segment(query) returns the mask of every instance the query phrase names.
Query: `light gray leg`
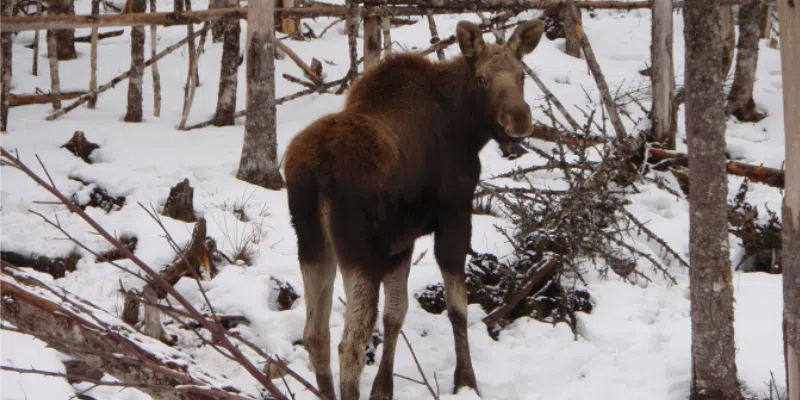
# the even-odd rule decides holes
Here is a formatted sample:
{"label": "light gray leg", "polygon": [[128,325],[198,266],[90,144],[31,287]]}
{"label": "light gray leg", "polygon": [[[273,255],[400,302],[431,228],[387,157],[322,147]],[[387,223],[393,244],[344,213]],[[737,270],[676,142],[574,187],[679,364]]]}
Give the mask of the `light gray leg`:
{"label": "light gray leg", "polygon": [[328,245],[323,260],[318,263],[301,264],[304,286],[306,306],[306,321],[304,331],[304,342],[309,354],[311,365],[315,373],[319,390],[331,400],[336,400],[330,364],[330,355],[331,343],[329,323],[332,305],[333,289],[336,272],[336,261],[332,251]]}
{"label": "light gray leg", "polygon": [[365,348],[372,334],[377,316],[378,292],[380,281],[366,275],[353,266],[343,264],[341,268],[345,287],[347,306],[343,338],[338,347],[340,359],[340,388],[342,400],[358,400],[360,395],[360,382],[361,374],[365,365]]}

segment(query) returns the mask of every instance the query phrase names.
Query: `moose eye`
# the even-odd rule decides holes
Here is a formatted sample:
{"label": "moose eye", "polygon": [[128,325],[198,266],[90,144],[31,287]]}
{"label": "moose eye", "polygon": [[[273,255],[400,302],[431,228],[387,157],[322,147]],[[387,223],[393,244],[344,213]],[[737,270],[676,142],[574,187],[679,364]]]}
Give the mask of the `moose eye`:
{"label": "moose eye", "polygon": [[486,78],[482,76],[478,76],[477,78],[477,82],[479,86],[484,87],[485,87],[487,83]]}

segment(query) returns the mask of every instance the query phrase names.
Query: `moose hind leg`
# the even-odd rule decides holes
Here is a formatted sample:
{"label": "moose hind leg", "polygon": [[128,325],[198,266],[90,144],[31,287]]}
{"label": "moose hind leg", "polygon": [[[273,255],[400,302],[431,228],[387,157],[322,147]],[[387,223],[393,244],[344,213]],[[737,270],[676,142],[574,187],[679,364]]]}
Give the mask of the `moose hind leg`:
{"label": "moose hind leg", "polygon": [[373,383],[369,400],[388,400],[393,398],[393,370],[397,341],[408,310],[408,278],[414,246],[393,257],[394,268],[382,278],[384,289],[385,299],[383,320],[384,334],[383,350],[377,374]]}
{"label": "moose hind leg", "polygon": [[347,303],[347,307],[343,337],[338,348],[340,360],[340,388],[342,400],[358,400],[360,395],[360,382],[361,374],[366,363],[365,348],[372,334],[377,316],[378,292],[380,281],[356,266],[342,263],[342,273]]}
{"label": "moose hind leg", "polygon": [[467,207],[466,211],[457,214],[452,212],[445,214],[449,218],[443,219],[435,234],[434,254],[443,276],[448,317],[452,326],[454,337],[456,357],[456,365],[454,377],[454,394],[460,388],[465,386],[473,389],[478,392],[477,384],[471,360],[467,330],[467,295],[466,276],[464,270],[466,256],[470,246],[471,230],[471,216]]}
{"label": "moose hind leg", "polygon": [[326,243],[321,257],[312,262],[301,260],[301,269],[303,278],[306,303],[306,319],[304,331],[304,341],[309,354],[311,365],[316,375],[317,384],[320,391],[331,400],[336,400],[335,391],[330,364],[330,357],[331,343],[329,322],[331,313],[334,282],[336,274],[336,261],[330,245]]}

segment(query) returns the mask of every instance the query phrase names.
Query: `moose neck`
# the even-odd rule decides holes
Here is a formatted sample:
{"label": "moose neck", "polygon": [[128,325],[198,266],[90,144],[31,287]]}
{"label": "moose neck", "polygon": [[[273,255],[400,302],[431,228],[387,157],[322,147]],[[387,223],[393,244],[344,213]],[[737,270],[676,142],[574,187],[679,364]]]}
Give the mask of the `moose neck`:
{"label": "moose neck", "polygon": [[462,55],[439,63],[439,78],[440,85],[439,89],[444,101],[445,111],[449,113],[454,123],[450,134],[454,135],[452,143],[462,143],[477,154],[488,142],[492,137],[492,130],[496,128],[487,123],[482,117],[485,113],[480,108],[478,101],[478,92],[475,84],[474,73],[467,60]]}

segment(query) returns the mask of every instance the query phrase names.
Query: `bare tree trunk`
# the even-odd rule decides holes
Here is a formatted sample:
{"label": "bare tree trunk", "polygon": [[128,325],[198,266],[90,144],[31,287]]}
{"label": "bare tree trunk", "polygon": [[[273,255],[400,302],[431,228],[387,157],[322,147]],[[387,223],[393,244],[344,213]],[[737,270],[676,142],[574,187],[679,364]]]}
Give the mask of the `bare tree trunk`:
{"label": "bare tree trunk", "polygon": [[[39,46],[40,36],[40,32],[41,31],[37,30],[34,35],[33,46],[32,74],[33,76],[38,76]],[[42,15],[43,8],[42,7],[42,0],[36,0],[36,15]]]}
{"label": "bare tree trunk", "polygon": [[[143,100],[142,90],[143,86],[144,62],[145,64],[144,53],[145,37],[144,26],[140,25],[131,27],[131,74],[129,82],[127,104],[127,111],[124,122],[142,122],[143,116],[142,104]],[[132,13],[144,13],[146,10],[146,4],[145,0],[130,0],[132,3]]]}
{"label": "bare tree trunk", "polygon": [[720,21],[721,25],[720,31],[722,46],[721,69],[722,67],[722,82],[723,84],[726,80],[734,59],[734,55],[736,44],[736,37],[734,19],[732,6],[720,6],[720,10],[719,10],[721,17]]}
{"label": "bare tree trunk", "polygon": [[773,10],[773,6],[769,5],[771,6],[766,6],[766,11],[762,17],[759,23],[760,37],[764,39],[771,39],[771,34],[773,22],[773,18],[772,16]]}
{"label": "bare tree trunk", "polygon": [[[294,34],[297,30],[297,21],[294,19],[289,17],[285,17],[280,20],[280,32],[285,34],[290,35]],[[281,0],[282,4],[280,5],[284,8],[295,8],[295,0]]]}
{"label": "bare tree trunk", "polygon": [[[212,29],[212,43],[218,43],[223,42],[224,38],[225,24],[214,24],[211,29]],[[226,0],[212,0],[209,8],[226,8]],[[237,1],[228,7],[238,7],[238,1]]]}
{"label": "bare tree trunk", "polygon": [[[189,86],[193,84],[196,88],[199,84],[199,73],[195,70],[194,76],[187,74],[187,78],[184,90],[185,99],[189,97]],[[189,56],[189,67],[190,71],[194,69],[192,66],[196,61],[197,50],[194,39],[188,42],[187,45]],[[175,0],[174,3],[175,12],[192,11],[191,0]],[[187,36],[194,37],[194,24],[187,24]],[[186,105],[184,102],[184,113]]]}
{"label": "bare tree trunk", "polygon": [[277,190],[283,187],[284,183],[279,171],[277,156],[276,117],[274,63],[274,0],[251,0],[248,6],[247,41],[247,112],[243,148],[237,178],[241,180],[267,188]]}
{"label": "bare tree trunk", "polygon": [[[6,132],[8,119],[10,86],[12,77],[13,33],[8,32],[0,34],[0,45],[1,49],[0,54],[0,68],[1,82],[0,95],[0,132]],[[4,16],[11,16],[14,5],[14,0],[0,0],[0,13]]]}
{"label": "bare tree trunk", "polygon": [[652,115],[654,139],[668,149],[674,150],[676,145],[677,121],[677,103],[675,99],[676,88],[672,55],[673,29],[673,6],[671,0],[653,0],[652,43],[651,47],[652,69],[651,77],[653,94]]}
{"label": "bare tree trunk", "polygon": [[[56,40],[58,45],[57,60],[69,60],[76,59],[77,55],[75,47],[74,34],[74,29],[60,29],[55,31]],[[52,15],[54,14],[69,15],[75,15],[74,0],[53,0],[48,3],[48,13]]]}
{"label": "bare tree trunk", "polygon": [[[97,74],[98,28],[94,26],[91,30],[90,76],[89,89],[90,92],[96,90],[97,86]],[[92,0],[92,15],[99,15],[100,4],[100,0]],[[97,96],[95,94],[89,101],[87,105],[89,109],[95,109],[97,100]]]}
{"label": "bare tree trunk", "polygon": [[780,31],[784,109],[784,121],[786,140],[786,180],[782,214],[783,218],[783,247],[784,317],[784,354],[785,354],[788,400],[800,400],[800,250],[800,175],[800,72],[796,67],[797,60],[800,59],[800,4],[795,0],[793,4],[788,0],[778,0],[779,24]]}
{"label": "bare tree trunk", "polygon": [[364,35],[363,39],[364,53],[364,68],[365,70],[379,63],[381,51],[381,34],[380,17],[366,17],[364,20]]}
{"label": "bare tree trunk", "polygon": [[737,58],[733,84],[728,96],[726,110],[726,115],[734,115],[738,120],[746,122],[755,122],[763,119],[765,115],[757,110],[753,97],[753,91],[758,59],[760,33],[760,23],[767,12],[767,7],[762,0],[747,0],[739,9],[739,37],[737,47]]}
{"label": "bare tree trunk", "polygon": [[[429,24],[429,28],[431,36],[431,44],[435,44],[440,41],[440,37],[438,31],[433,14],[429,11],[426,15]],[[443,49],[439,48],[436,51],[437,57],[440,61],[445,59],[445,54]]]}
{"label": "bare tree trunk", "polygon": [[[240,23],[238,19],[231,19],[224,22],[224,38],[217,106],[214,125],[219,126],[234,125],[235,121],[234,116],[236,109],[238,78],[238,68],[242,61],[240,57]],[[228,0],[229,6],[232,6],[238,1],[234,0]]]}
{"label": "bare tree trunk", "polygon": [[[563,29],[565,36],[565,53],[576,58],[580,58],[581,46],[575,26],[575,21],[572,14],[565,8],[565,13]],[[579,24],[582,17],[582,13],[580,9],[577,9],[578,15]]]}
{"label": "bare tree trunk", "polygon": [[47,48],[49,69],[51,84],[51,93],[53,96],[53,107],[54,111],[61,109],[60,88],[60,80],[57,53],[58,43],[56,37],[53,33],[53,31],[47,31],[46,38],[47,36]]}
{"label": "bare tree trunk", "polygon": [[[151,69],[151,72],[153,81],[154,105],[153,113],[154,117],[160,117],[161,105],[161,94],[160,75],[157,62],[153,62]],[[157,54],[157,30],[156,25],[150,25],[150,37],[151,59],[155,58]],[[157,13],[157,0],[149,0],[150,13]]]}
{"label": "bare tree trunk", "polygon": [[387,55],[392,52],[391,25],[390,20],[391,22],[391,17],[382,17],[381,21],[383,41],[383,49]]}
{"label": "bare tree trunk", "polygon": [[686,112],[686,127],[689,153],[690,219],[690,284],[692,339],[692,369],[691,400],[741,400],[742,396],[738,385],[735,358],[732,270],[729,258],[728,231],[726,158],[722,68],[708,68],[723,56],[723,44],[721,40],[721,10],[717,0],[686,0],[684,10]]}

